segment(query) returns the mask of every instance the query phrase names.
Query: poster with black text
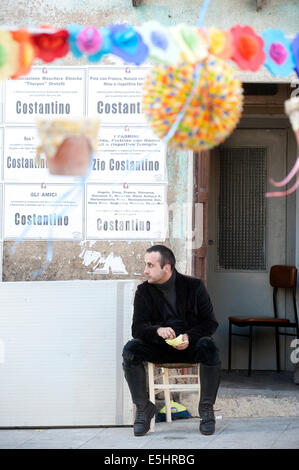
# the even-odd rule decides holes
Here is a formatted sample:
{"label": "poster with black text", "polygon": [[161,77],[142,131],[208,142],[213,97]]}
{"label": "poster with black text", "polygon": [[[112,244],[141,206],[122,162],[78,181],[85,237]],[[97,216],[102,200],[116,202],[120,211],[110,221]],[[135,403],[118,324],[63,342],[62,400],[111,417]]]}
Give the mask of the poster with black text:
{"label": "poster with black text", "polygon": [[86,217],[87,221],[86,234],[86,239],[131,240],[165,240],[167,223],[166,185],[162,184],[150,184],[146,185],[138,184],[97,184],[87,183]]}
{"label": "poster with black text", "polygon": [[163,182],[167,180],[166,173],[166,146],[153,132],[148,126],[101,126],[99,130],[99,138],[98,151],[94,156],[91,174],[89,179],[104,182],[138,182],[143,181],[147,183],[152,182]]}
{"label": "poster with black text", "polygon": [[101,124],[123,124],[127,125],[132,124],[147,124],[146,118],[142,111],[142,96],[144,80],[150,69],[149,67],[119,66],[108,67],[109,66],[88,68],[88,116],[93,117],[98,117]]}
{"label": "poster with black text", "polygon": [[17,239],[20,237],[24,239],[35,239],[44,240],[48,239],[61,240],[80,240],[83,236],[83,193],[79,188],[76,192],[73,185],[62,184],[58,185],[52,184],[20,184],[6,183],[4,190],[4,210],[6,215],[4,223],[4,239]]}
{"label": "poster with black text", "polygon": [[85,69],[76,67],[48,67],[33,67],[28,75],[20,77],[14,80],[10,79],[6,80],[5,85],[4,122],[8,124],[16,124],[23,125],[36,124],[37,119],[44,119],[78,117],[83,117],[85,113]]}

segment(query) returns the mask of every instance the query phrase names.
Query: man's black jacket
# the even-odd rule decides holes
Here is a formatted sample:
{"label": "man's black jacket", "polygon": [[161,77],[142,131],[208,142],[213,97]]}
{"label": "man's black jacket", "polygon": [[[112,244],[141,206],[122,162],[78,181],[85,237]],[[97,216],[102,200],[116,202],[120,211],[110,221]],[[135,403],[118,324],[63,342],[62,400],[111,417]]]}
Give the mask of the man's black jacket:
{"label": "man's black jacket", "polygon": [[[181,274],[176,272],[175,288],[176,292],[176,302],[177,310],[180,316],[185,323],[190,345],[197,341],[201,337],[213,335],[218,326],[209,295],[202,280]],[[134,310],[132,326],[132,334],[133,338],[138,338],[150,343],[165,344],[165,341],[156,333],[159,327],[169,326],[164,322],[164,308],[165,302],[163,294],[154,286],[146,281],[138,286],[135,296],[134,303]]]}

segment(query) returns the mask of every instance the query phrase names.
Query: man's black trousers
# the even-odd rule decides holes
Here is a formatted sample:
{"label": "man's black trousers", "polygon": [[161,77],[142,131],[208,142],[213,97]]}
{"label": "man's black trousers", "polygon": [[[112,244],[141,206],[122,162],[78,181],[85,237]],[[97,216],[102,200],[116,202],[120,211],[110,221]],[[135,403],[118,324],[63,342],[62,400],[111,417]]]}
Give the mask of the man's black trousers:
{"label": "man's black trousers", "polygon": [[210,337],[202,337],[193,345],[189,345],[188,348],[182,351],[177,350],[171,346],[162,344],[147,343],[139,339],[132,339],[124,346],[123,353],[123,362],[124,368],[132,366],[137,366],[143,362],[162,363],[199,363],[211,366],[220,366],[219,351],[212,338]]}
{"label": "man's black trousers", "polygon": [[201,337],[194,345],[190,345],[185,350],[181,351],[177,350],[166,343],[161,345],[149,344],[139,339],[130,340],[125,346],[123,350],[123,366],[125,375],[131,394],[133,402],[137,405],[145,406],[148,400],[146,388],[146,376],[143,362],[162,363],[200,363],[200,405],[206,404],[213,405],[215,402],[220,380],[220,371],[221,363],[219,357],[219,351],[211,337]]}

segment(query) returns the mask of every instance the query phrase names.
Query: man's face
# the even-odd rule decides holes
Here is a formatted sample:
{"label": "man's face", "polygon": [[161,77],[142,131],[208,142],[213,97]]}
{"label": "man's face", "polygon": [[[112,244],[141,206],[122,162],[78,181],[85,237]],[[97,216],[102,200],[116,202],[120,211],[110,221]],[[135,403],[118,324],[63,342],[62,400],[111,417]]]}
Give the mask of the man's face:
{"label": "man's face", "polygon": [[160,264],[161,256],[159,252],[149,252],[151,253],[146,253],[144,258],[145,262],[145,268],[144,273],[146,276],[149,283],[157,284],[161,284],[165,282],[170,278],[172,273],[171,269],[170,264],[166,264],[162,269]]}

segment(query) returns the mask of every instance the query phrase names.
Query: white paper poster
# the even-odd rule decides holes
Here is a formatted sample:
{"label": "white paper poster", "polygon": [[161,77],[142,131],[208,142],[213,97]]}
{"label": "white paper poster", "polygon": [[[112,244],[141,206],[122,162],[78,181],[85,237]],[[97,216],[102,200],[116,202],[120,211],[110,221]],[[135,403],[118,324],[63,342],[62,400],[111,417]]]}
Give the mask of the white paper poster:
{"label": "white paper poster", "polygon": [[149,185],[133,184],[126,185],[118,184],[97,184],[89,183],[87,186],[87,202],[86,206],[87,214],[87,224],[86,233],[88,239],[147,240],[164,240],[166,235],[166,185],[162,184],[153,184]]}
{"label": "white paper poster", "polygon": [[[3,205],[2,239],[36,239],[75,240],[84,238],[106,240],[164,240],[166,236],[167,218],[167,197],[166,145],[151,131],[142,112],[142,96],[144,79],[150,70],[149,66],[142,67],[130,66],[68,67],[45,66],[32,68],[29,75],[13,80],[7,80],[3,86],[4,109],[3,124],[0,128],[1,178],[3,189]],[[50,175],[44,158],[39,165],[35,158],[38,143],[36,125],[37,118],[68,118],[88,116],[97,116],[100,122],[98,152],[93,155],[92,167],[86,186],[82,182],[81,194],[62,201],[63,195],[74,187],[79,178],[62,175]]]}
{"label": "white paper poster", "polygon": [[4,128],[2,127],[0,127],[0,178],[2,181],[3,177],[3,162],[4,144]]}
{"label": "white paper poster", "polygon": [[85,69],[72,67],[33,67],[28,75],[20,77],[14,80],[8,79],[5,83],[5,88],[4,119],[6,123],[13,124],[35,124],[38,118],[57,118],[80,117],[85,116]]}
{"label": "white paper poster", "polygon": [[115,66],[111,67],[105,67],[88,68],[88,116],[93,117],[99,117],[101,124],[147,124],[145,116],[142,111],[142,96],[144,80],[150,69],[149,67],[132,67],[134,66],[121,67]]}
{"label": "white paper poster", "polygon": [[67,176],[53,175],[49,173],[47,166],[46,158],[41,158],[39,164],[36,160],[37,134],[36,127],[6,126],[4,133],[4,150],[3,163],[4,181],[37,182],[41,183],[46,181],[55,183],[62,182],[71,182],[75,178]]}
{"label": "white paper poster", "polygon": [[73,240],[82,239],[83,235],[83,196],[81,192],[75,194],[72,190],[73,185],[37,184],[20,184],[6,183],[4,190],[4,209],[5,213],[4,230],[4,239],[15,239],[21,237],[25,239],[40,239]]}
{"label": "white paper poster", "polygon": [[165,160],[166,147],[163,143],[153,132],[149,127],[142,126],[101,126],[99,132],[99,149],[94,158],[90,180],[118,182],[160,182],[165,181],[166,177]]}
{"label": "white paper poster", "polygon": [[3,85],[4,82],[0,80],[0,124],[4,123],[3,122],[3,106],[4,106],[3,102],[4,98],[3,89],[4,88]]}

